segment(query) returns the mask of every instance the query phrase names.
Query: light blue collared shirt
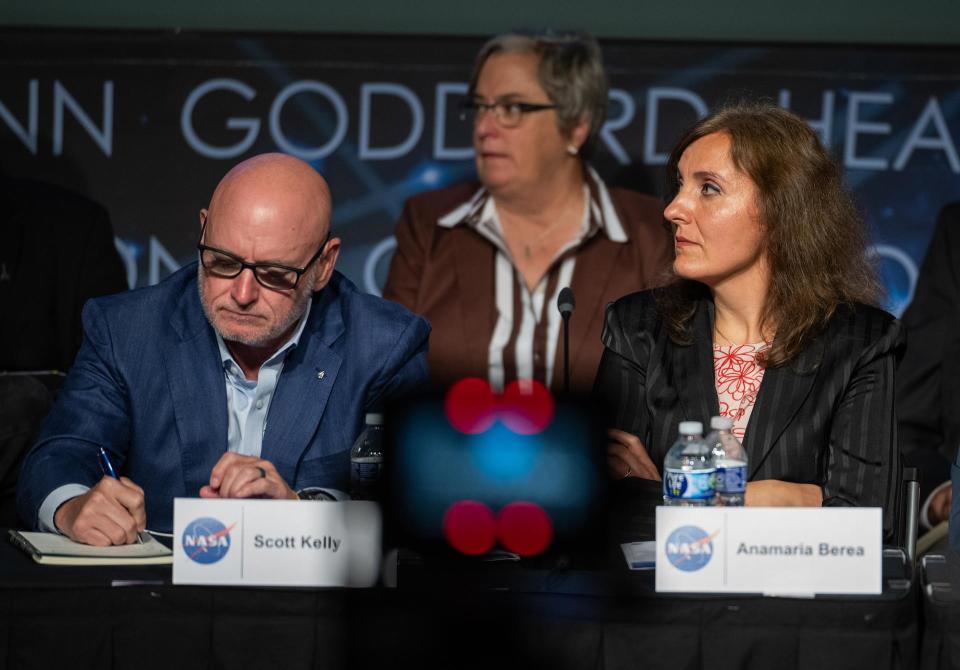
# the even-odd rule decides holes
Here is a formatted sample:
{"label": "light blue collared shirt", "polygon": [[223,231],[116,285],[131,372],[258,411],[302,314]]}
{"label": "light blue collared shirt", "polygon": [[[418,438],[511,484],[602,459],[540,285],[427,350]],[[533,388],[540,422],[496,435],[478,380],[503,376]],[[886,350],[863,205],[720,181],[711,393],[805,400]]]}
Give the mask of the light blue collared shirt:
{"label": "light blue collared shirt", "polygon": [[286,357],[298,344],[312,307],[311,300],[291,338],[260,366],[257,380],[247,380],[219,333],[216,337],[225,376],[228,421],[227,450],[249,456],[261,457],[262,438],[266,428],[269,409]]}
{"label": "light blue collared shirt", "polygon": [[[269,406],[275,391],[286,357],[298,344],[312,308],[312,300],[307,302],[307,308],[292,336],[266,361],[261,365],[256,381],[247,380],[219,333],[215,333],[225,377],[228,421],[227,450],[245,455],[260,457],[263,434],[266,428]],[[41,528],[49,532],[59,532],[54,523],[54,515],[59,506],[71,498],[84,494],[90,487],[76,483],[61,485],[46,497],[38,512],[38,520]]]}

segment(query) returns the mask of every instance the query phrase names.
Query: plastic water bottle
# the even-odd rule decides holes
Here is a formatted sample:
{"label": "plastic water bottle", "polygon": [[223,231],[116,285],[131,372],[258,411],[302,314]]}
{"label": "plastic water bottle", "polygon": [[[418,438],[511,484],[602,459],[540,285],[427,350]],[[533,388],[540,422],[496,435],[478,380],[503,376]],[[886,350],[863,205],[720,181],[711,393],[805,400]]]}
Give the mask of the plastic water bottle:
{"label": "plastic water bottle", "polygon": [[383,447],[383,436],[382,415],[370,413],[365,416],[365,427],[355,442],[351,450],[351,498],[355,500],[372,500],[377,498],[384,458]]}
{"label": "plastic water bottle", "polygon": [[747,475],[747,455],[741,444],[731,431],[733,424],[732,418],[716,416],[711,419],[710,427],[712,431],[705,440],[711,451],[716,469],[716,504],[726,506],[743,506]]}
{"label": "plastic water bottle", "polygon": [[664,464],[663,479],[664,504],[674,506],[705,506],[714,504],[715,494],[715,469],[712,456],[709,448],[702,438],[702,423],[698,421],[684,421],[679,424],[679,438],[667,453]]}

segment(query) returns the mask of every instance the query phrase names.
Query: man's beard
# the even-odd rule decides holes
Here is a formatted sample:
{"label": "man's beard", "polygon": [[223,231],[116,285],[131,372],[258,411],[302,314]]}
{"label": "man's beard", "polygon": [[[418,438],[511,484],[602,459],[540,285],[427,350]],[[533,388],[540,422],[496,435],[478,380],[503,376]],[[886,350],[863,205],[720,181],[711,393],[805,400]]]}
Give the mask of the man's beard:
{"label": "man's beard", "polygon": [[[288,313],[278,322],[271,325],[267,331],[258,334],[248,333],[231,333],[226,331],[217,324],[212,306],[208,304],[204,291],[204,269],[202,265],[198,265],[198,290],[201,303],[207,320],[224,341],[234,342],[253,347],[261,347],[272,343],[287,332],[305,313],[309,301],[312,297],[312,287],[316,278],[313,267],[302,276],[295,290],[294,300]],[[259,290],[270,290],[261,285]]]}

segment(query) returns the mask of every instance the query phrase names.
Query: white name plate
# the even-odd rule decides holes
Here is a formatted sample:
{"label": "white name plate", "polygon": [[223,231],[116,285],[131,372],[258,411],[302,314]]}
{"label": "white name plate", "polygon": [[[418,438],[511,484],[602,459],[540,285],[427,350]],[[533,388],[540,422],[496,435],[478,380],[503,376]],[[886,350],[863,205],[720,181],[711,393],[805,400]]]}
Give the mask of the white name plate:
{"label": "white name plate", "polygon": [[665,507],[656,510],[656,591],[664,592],[762,593],[772,595],[810,596],[816,594],[880,594],[882,590],[882,512],[880,508],[823,508]]}
{"label": "white name plate", "polygon": [[372,586],[379,576],[381,561],[381,513],[376,503],[365,501],[330,502],[322,501],[232,500],[178,498],[174,500],[173,584],[364,587]]}

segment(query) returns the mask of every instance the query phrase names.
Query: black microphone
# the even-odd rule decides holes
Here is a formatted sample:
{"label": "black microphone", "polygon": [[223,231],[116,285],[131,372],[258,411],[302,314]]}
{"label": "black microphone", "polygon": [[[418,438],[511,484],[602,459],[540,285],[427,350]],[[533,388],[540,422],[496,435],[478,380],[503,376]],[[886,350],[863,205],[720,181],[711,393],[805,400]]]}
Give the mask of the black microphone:
{"label": "black microphone", "polygon": [[565,394],[569,394],[570,389],[569,348],[569,320],[575,308],[575,301],[572,289],[568,287],[564,287],[559,293],[557,301],[557,307],[563,320],[564,376],[564,390]]}
{"label": "black microphone", "polygon": [[571,288],[565,287],[559,293],[557,301],[557,307],[560,313],[565,320],[569,318],[575,308],[575,301],[573,292]]}

